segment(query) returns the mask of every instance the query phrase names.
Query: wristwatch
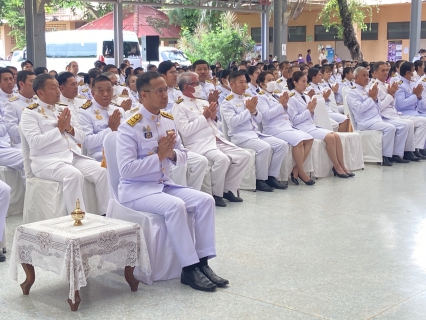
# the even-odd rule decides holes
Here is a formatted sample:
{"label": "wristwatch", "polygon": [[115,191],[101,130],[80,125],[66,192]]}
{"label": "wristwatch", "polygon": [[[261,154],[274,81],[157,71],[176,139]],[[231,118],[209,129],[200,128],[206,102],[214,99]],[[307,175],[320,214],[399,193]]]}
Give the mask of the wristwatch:
{"label": "wristwatch", "polygon": [[64,130],[68,133],[71,133],[73,130],[74,129],[73,126],[72,127],[71,125],[69,130]]}

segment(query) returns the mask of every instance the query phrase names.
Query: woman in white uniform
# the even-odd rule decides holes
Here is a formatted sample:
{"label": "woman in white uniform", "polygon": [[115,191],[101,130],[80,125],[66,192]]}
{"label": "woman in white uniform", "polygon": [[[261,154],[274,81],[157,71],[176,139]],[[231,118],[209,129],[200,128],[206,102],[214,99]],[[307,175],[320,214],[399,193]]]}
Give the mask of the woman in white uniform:
{"label": "woman in white uniform", "polygon": [[314,121],[314,113],[316,105],[316,99],[311,100],[309,96],[304,94],[307,87],[307,76],[302,73],[304,72],[295,72],[289,80],[288,78],[288,86],[291,91],[288,103],[288,113],[293,124],[297,129],[302,130],[310,134],[315,139],[323,140],[326,144],[327,152],[333,164],[333,169],[334,175],[343,178],[353,177],[354,175],[344,166],[343,149],[340,138],[337,133],[315,126]]}
{"label": "woman in white uniform", "polygon": [[293,128],[287,112],[289,95],[287,91],[279,98],[274,92],[276,89],[276,82],[273,74],[269,71],[260,73],[258,79],[258,83],[261,89],[258,98],[258,102],[257,109],[262,113],[262,119],[263,133],[278,138],[287,142],[292,146],[292,153],[296,164],[293,169],[291,175],[291,180],[297,185],[299,184],[298,177],[307,185],[312,185],[316,183],[307,174],[304,170],[303,165],[307,158],[311,150],[313,142],[313,137],[306,132]]}
{"label": "woman in white uniform", "polygon": [[321,74],[319,69],[315,68],[311,68],[308,72],[308,81],[309,85],[307,89],[308,91],[312,89],[318,95],[322,95],[325,101],[326,106],[329,117],[335,121],[339,124],[338,132],[347,132],[349,123],[348,119],[346,116],[336,112],[334,112],[330,106],[331,100],[330,101],[331,90],[330,88],[326,88],[321,85],[322,78],[322,74]]}
{"label": "woman in white uniform", "polygon": [[338,94],[336,95],[336,99],[337,103],[339,103],[343,104],[343,91],[342,91],[344,87],[349,87],[350,89],[353,85],[353,82],[352,82],[354,78],[353,71],[355,70],[351,67],[345,67],[343,70],[342,76],[342,80],[340,84],[339,85]]}
{"label": "woman in white uniform", "polygon": [[256,66],[250,66],[248,69],[248,75],[250,79],[246,93],[253,97],[253,96],[257,96],[257,95],[260,90],[257,83],[257,79],[260,73],[261,73],[260,69]]}

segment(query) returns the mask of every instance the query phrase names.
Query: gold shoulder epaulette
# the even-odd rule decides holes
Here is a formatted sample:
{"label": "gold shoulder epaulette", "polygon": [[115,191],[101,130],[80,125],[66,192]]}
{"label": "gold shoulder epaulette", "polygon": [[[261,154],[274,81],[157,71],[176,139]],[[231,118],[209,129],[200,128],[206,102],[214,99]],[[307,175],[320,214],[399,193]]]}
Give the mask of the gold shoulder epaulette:
{"label": "gold shoulder epaulette", "polygon": [[212,82],[211,80],[205,80],[205,82],[209,83],[213,83]]}
{"label": "gold shoulder epaulette", "polygon": [[396,77],[398,75],[395,74],[391,77]]}
{"label": "gold shoulder epaulette", "polygon": [[81,91],[85,93],[88,92],[89,88],[86,88]]}
{"label": "gold shoulder epaulette", "polygon": [[262,95],[266,94],[265,93],[264,91],[261,91],[257,94]]}
{"label": "gold shoulder epaulette", "polygon": [[179,97],[176,101],[175,99],[175,103],[178,104],[179,104],[185,100],[181,97]]}
{"label": "gold shoulder epaulette", "polygon": [[281,79],[279,79],[275,82],[279,84],[280,83],[284,80]]}
{"label": "gold shoulder epaulette", "polygon": [[244,93],[243,96],[247,97],[251,97],[251,95],[250,94]]}
{"label": "gold shoulder epaulette", "polygon": [[226,99],[228,101],[232,100],[234,97],[232,94],[228,96],[224,99]]}
{"label": "gold shoulder epaulette", "polygon": [[352,86],[351,89],[356,89],[356,87],[354,86]]}
{"label": "gold shoulder epaulette", "polygon": [[403,82],[401,79],[398,83],[398,84],[402,84]]}
{"label": "gold shoulder epaulette", "polygon": [[59,103],[56,105],[68,107],[68,105],[63,103]]}
{"label": "gold shoulder epaulette", "polygon": [[127,121],[128,124],[133,127],[137,123],[143,118],[142,114],[138,113],[139,114],[136,114],[129,119]]}
{"label": "gold shoulder epaulette", "polygon": [[343,78],[342,83],[347,81],[345,80],[347,79],[344,79]]}
{"label": "gold shoulder epaulette", "polygon": [[32,110],[38,107],[38,104],[37,103],[34,103],[30,104],[27,108],[31,110]]}
{"label": "gold shoulder epaulette", "polygon": [[281,91],[279,90],[274,90],[274,93],[281,93]]}
{"label": "gold shoulder epaulette", "polygon": [[294,91],[293,93],[292,91],[289,95],[289,97],[291,97],[295,95]]}
{"label": "gold shoulder epaulette", "polygon": [[81,108],[86,110],[87,109],[92,105],[92,101],[91,100],[87,100],[81,107]]}
{"label": "gold shoulder epaulette", "polygon": [[15,101],[19,99],[17,96],[14,96],[10,98],[9,101],[10,102],[11,102]]}
{"label": "gold shoulder epaulette", "polygon": [[133,113],[137,112],[139,109],[139,107],[136,107],[132,109],[131,108],[130,112]]}
{"label": "gold shoulder epaulette", "polygon": [[423,78],[422,81],[425,82],[426,82],[426,78]]}
{"label": "gold shoulder epaulette", "polygon": [[122,84],[121,85],[121,86],[126,87],[128,86],[124,83]]}
{"label": "gold shoulder epaulette", "polygon": [[171,114],[164,111],[160,111],[160,114],[164,117],[169,119],[174,120],[174,118]]}
{"label": "gold shoulder epaulette", "polygon": [[175,87],[173,88],[180,91],[180,88],[179,87]]}
{"label": "gold shoulder epaulette", "polygon": [[77,95],[77,98],[82,99],[86,99],[86,97],[82,95]]}

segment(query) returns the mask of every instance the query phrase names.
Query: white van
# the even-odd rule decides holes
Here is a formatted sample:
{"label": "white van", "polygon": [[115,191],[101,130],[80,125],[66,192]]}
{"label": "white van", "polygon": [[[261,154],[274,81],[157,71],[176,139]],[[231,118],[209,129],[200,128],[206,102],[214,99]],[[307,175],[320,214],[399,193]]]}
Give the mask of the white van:
{"label": "white van", "polygon": [[181,50],[174,47],[166,47],[160,46],[159,49],[159,61],[152,61],[148,62],[144,61],[142,65],[146,68],[147,65],[150,64],[156,65],[158,67],[159,63],[170,60],[170,61],[179,63],[180,66],[190,66],[191,62],[185,55]]}
{"label": "white van", "polygon": [[[79,65],[79,72],[85,72],[94,67],[94,63],[97,59],[108,64],[115,64],[114,55],[114,34],[113,30],[71,30],[67,31],[46,32],[46,68],[49,70],[56,70],[58,73],[65,70],[66,66],[72,61],[76,61]],[[122,60],[127,59],[133,68],[141,67],[141,49],[139,41],[136,34],[130,31],[123,31],[123,35],[124,55]],[[20,63],[26,59],[26,48],[20,53],[13,57],[11,63],[20,69]]]}

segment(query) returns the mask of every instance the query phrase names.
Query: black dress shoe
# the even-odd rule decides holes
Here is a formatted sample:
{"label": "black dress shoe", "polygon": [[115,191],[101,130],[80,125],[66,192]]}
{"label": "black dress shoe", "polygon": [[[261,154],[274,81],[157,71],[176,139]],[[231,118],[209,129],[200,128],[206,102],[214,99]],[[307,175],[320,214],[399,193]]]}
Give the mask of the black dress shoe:
{"label": "black dress shoe", "polygon": [[219,207],[226,207],[226,204],[222,197],[217,196],[213,195],[215,201],[215,205]]}
{"label": "black dress shoe", "polygon": [[203,291],[213,291],[217,288],[216,284],[215,284],[208,279],[201,271],[197,266],[193,271],[188,272],[182,271],[181,276],[181,282],[182,284],[191,286],[193,289]]}
{"label": "black dress shoe", "polygon": [[380,164],[383,166],[391,166],[393,165],[390,161],[388,157],[384,156],[382,156],[382,163],[377,163]]}
{"label": "black dress shoe", "polygon": [[397,155],[393,155],[391,159],[391,161],[398,163],[409,163],[410,161],[411,160],[406,160]]}
{"label": "black dress shoe", "polygon": [[6,260],[6,256],[1,253],[0,254],[0,262],[4,262]]}
{"label": "black dress shoe", "polygon": [[419,152],[424,156],[426,156],[426,149],[419,149]]}
{"label": "black dress shoe", "polygon": [[314,185],[315,183],[315,181],[311,179],[307,180],[309,181],[305,181],[300,177],[299,176],[300,180],[301,180],[307,185]]}
{"label": "black dress shoe", "polygon": [[266,184],[268,184],[271,188],[280,189],[284,190],[288,188],[288,186],[284,184],[283,184],[274,177],[270,176],[268,176],[268,180],[266,180]]}
{"label": "black dress shoe", "polygon": [[256,180],[256,190],[261,191],[268,192],[272,192],[274,189],[269,186],[264,180]]}
{"label": "black dress shoe", "polygon": [[297,178],[294,178],[294,176],[292,172],[291,175],[291,180],[295,185],[299,185],[299,182]]}
{"label": "black dress shoe", "polygon": [[219,287],[224,287],[229,284],[229,281],[220,277],[215,274],[211,268],[208,265],[206,266],[201,267],[201,272],[213,283]]}
{"label": "black dress shoe", "polygon": [[426,156],[422,155],[417,149],[414,153],[415,156],[419,158],[424,160],[425,158],[426,160]]}
{"label": "black dress shoe", "polygon": [[346,173],[342,174],[340,174],[336,171],[334,167],[333,166],[332,170],[334,174],[334,176],[336,176],[340,178],[347,178],[349,177]]}
{"label": "black dress shoe", "polygon": [[405,153],[404,151],[404,155],[403,159],[410,161],[420,161],[420,158],[419,158],[413,154],[414,153],[410,151],[406,151]]}
{"label": "black dress shoe", "polygon": [[345,174],[349,175],[347,176],[349,177],[353,177],[356,175],[354,173],[350,172]]}
{"label": "black dress shoe", "polygon": [[243,199],[234,195],[231,191],[227,191],[229,192],[223,194],[223,198],[224,198],[231,202],[243,202]]}

